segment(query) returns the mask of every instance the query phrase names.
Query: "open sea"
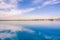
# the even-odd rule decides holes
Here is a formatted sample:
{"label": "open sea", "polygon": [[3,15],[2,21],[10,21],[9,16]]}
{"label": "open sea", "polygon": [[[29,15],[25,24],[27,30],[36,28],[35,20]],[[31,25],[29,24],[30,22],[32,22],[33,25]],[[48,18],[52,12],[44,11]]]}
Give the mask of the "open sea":
{"label": "open sea", "polygon": [[0,40],[60,40],[60,21],[0,21]]}

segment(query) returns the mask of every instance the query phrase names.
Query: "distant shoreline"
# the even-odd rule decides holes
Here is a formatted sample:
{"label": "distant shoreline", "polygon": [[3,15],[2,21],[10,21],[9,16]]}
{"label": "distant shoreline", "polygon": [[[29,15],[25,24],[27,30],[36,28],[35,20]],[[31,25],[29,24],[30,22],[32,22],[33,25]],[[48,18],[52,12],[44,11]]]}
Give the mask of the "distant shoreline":
{"label": "distant shoreline", "polygon": [[60,19],[22,19],[20,20],[0,20],[1,21],[60,21]]}

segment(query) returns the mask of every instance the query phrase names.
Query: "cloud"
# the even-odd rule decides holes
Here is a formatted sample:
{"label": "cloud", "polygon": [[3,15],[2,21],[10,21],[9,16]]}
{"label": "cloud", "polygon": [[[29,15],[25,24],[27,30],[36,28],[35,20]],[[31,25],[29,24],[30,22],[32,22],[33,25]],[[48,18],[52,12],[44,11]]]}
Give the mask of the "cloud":
{"label": "cloud", "polygon": [[28,13],[33,11],[37,8],[30,8],[22,10],[22,13]]}
{"label": "cloud", "polygon": [[[37,7],[39,8],[42,8],[48,5],[54,5],[54,4],[57,4],[60,3],[60,0],[35,0],[32,2],[33,5],[38,5]],[[40,4],[39,3],[40,3]],[[38,4],[39,4],[39,5]]]}
{"label": "cloud", "polygon": [[46,0],[48,1],[44,1],[41,6],[37,7],[40,8],[42,8],[48,5],[50,5],[59,4],[60,2],[60,0]]}
{"label": "cloud", "polygon": [[60,1],[56,0],[49,0],[45,2],[44,1],[43,5],[49,5],[56,4],[60,3]]}
{"label": "cloud", "polygon": [[[0,9],[11,9],[16,7],[17,1],[18,0],[7,0],[9,1],[5,0],[0,0]],[[9,2],[9,3],[8,4],[8,2]]]}
{"label": "cloud", "polygon": [[[22,9],[19,9],[18,11],[17,7],[18,3],[17,5],[18,1],[24,1],[22,0],[7,0],[9,1],[5,0],[0,0],[0,19],[5,19],[6,18],[7,19],[11,17],[11,18],[14,17],[18,17],[16,16],[21,15],[25,13],[28,13],[35,10],[35,8]],[[10,1],[9,2],[9,3],[6,2]]]}
{"label": "cloud", "polygon": [[[15,10],[17,6],[17,0],[0,0],[0,15],[1,13],[0,18],[9,17],[9,15],[12,16],[15,12],[16,14],[16,10]],[[9,2],[9,3],[8,4],[8,2]]]}
{"label": "cloud", "polygon": [[[32,0],[32,2],[30,3],[31,5],[33,5],[34,7],[33,8],[32,7],[26,8],[26,9],[19,9],[17,7],[18,6],[18,3],[19,1],[24,1],[24,0],[0,0],[0,19],[12,19],[15,18],[15,17],[18,18],[18,17],[21,17],[21,15],[24,15],[25,13],[29,13],[35,10],[38,8],[40,9],[40,8],[42,8],[48,5],[54,5],[54,4],[57,4],[60,3],[60,0],[46,0],[45,2],[44,0]],[[34,5],[36,5],[35,7]],[[19,7],[21,7],[20,5]],[[20,4],[20,3],[19,3]],[[32,3],[32,4],[31,3]],[[40,3],[41,3],[41,4]],[[22,4],[21,5],[22,5]],[[26,6],[27,7],[27,6]]]}
{"label": "cloud", "polygon": [[32,11],[36,9],[34,8],[28,8],[30,9],[25,9],[19,10],[13,9],[9,11],[0,11],[1,15],[5,14],[3,15],[7,14],[5,15],[11,15],[9,16],[14,15],[18,15],[23,13],[27,13]]}
{"label": "cloud", "polygon": [[0,19],[11,19],[19,16],[20,15],[25,15],[23,14],[31,12],[35,10],[35,8],[28,8],[30,9],[25,9],[19,10],[13,9],[9,11],[0,11],[1,15],[0,13]]}

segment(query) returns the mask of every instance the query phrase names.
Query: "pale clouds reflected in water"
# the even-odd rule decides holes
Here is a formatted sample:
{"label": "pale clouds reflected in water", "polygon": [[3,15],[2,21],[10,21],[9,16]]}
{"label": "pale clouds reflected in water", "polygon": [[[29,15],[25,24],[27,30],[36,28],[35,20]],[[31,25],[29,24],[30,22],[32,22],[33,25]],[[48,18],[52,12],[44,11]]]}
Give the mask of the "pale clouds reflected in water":
{"label": "pale clouds reflected in water", "polygon": [[[24,21],[26,22],[22,21],[0,21],[0,39],[4,40],[41,40],[39,39],[44,40],[51,40],[55,39],[59,40],[60,38],[59,39],[60,35],[60,25],[59,21]],[[25,39],[23,39],[23,38],[24,38]]]}

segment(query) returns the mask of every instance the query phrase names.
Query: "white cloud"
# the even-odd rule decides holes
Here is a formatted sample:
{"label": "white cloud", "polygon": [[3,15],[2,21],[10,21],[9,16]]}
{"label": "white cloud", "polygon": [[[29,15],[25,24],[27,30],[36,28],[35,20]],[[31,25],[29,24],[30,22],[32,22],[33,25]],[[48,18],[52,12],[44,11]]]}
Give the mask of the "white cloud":
{"label": "white cloud", "polygon": [[60,3],[60,0],[48,0],[44,2],[43,2],[41,6],[37,7],[39,8],[42,8],[48,5],[52,5]]}
{"label": "white cloud", "polygon": [[0,18],[3,18],[8,17],[13,15],[15,15],[13,14],[18,12],[15,10],[17,6],[17,0],[9,0],[9,4],[8,2],[7,4],[8,1],[6,0],[0,0]]}
{"label": "white cloud", "polygon": [[49,0],[45,2],[44,1],[43,5],[48,5],[51,4],[49,5],[60,3],[60,1],[56,0]]}
{"label": "white cloud", "polygon": [[[7,4],[8,1],[6,0],[0,0],[0,19],[9,19],[10,18],[11,19],[16,17],[17,18],[24,14],[24,13],[28,13],[33,11],[37,9],[35,8],[22,9],[18,10],[17,7],[17,5],[18,1],[22,1],[24,0],[9,0],[9,4],[8,2]],[[42,8],[48,5],[51,5],[60,3],[60,0],[45,0],[47,1],[41,0],[33,0],[32,4],[35,5],[37,4],[37,6],[38,4],[37,8]],[[42,5],[38,5],[40,2]],[[42,2],[43,1],[45,2]]]}
{"label": "white cloud", "polygon": [[9,4],[8,2],[7,4],[8,1],[6,0],[0,0],[0,9],[8,9],[6,8],[12,9],[10,8],[15,8],[17,3],[17,0],[9,0]]}
{"label": "white cloud", "polygon": [[24,12],[22,13],[27,13],[35,10],[35,8],[30,8],[28,9],[21,10]]}
{"label": "white cloud", "polygon": [[25,13],[28,13],[35,10],[35,8],[24,9],[20,10],[22,9],[18,10],[17,7],[17,2],[20,1],[24,1],[22,0],[9,0],[9,2],[10,3],[6,3],[6,1],[8,2],[7,0],[1,0],[0,1],[0,19],[5,19],[6,18],[7,19],[11,17],[12,18],[13,17],[17,17],[15,16],[21,15]]}
{"label": "white cloud", "polygon": [[[60,0],[45,0],[47,1],[43,0],[33,0],[32,3],[34,5],[38,5],[37,8],[42,8],[48,5],[52,5],[60,3]],[[40,3],[40,4],[39,5],[39,3]]]}
{"label": "white cloud", "polygon": [[23,15],[24,13],[28,13],[35,10],[35,8],[30,8],[28,9],[19,10],[13,9],[9,11],[0,11],[1,15],[0,13],[0,19],[7,19],[12,18],[10,19],[17,17],[18,19],[19,15]]}

